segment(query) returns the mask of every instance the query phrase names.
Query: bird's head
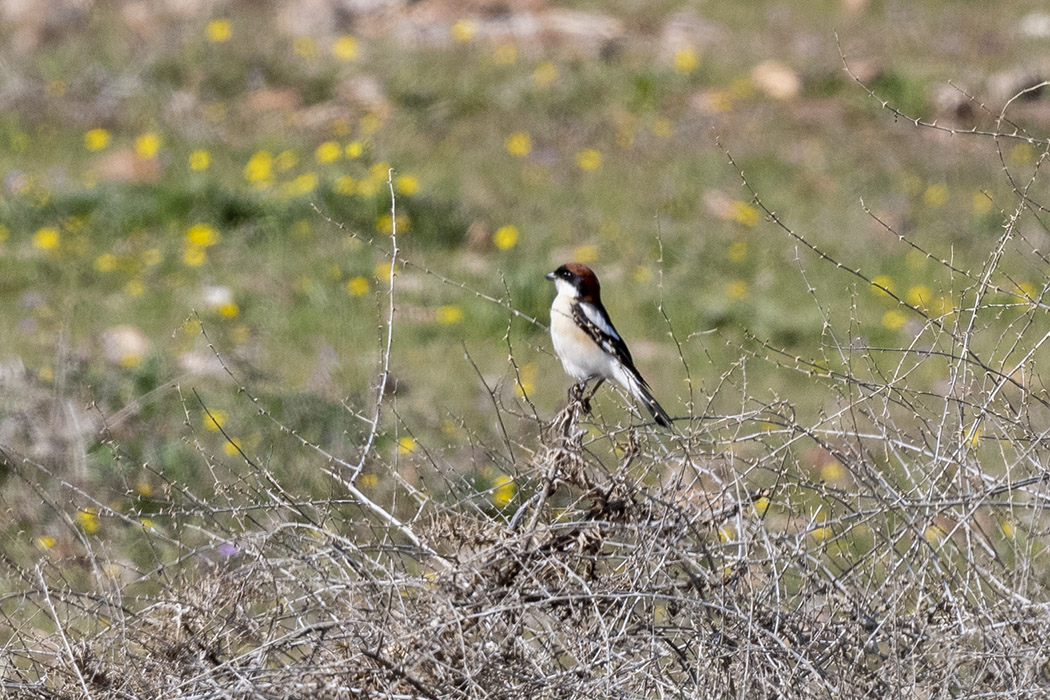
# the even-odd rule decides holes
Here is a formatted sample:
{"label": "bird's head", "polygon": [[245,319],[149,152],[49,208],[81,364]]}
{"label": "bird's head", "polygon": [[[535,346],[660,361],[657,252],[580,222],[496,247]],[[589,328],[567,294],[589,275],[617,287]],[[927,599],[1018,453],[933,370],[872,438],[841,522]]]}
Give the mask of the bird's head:
{"label": "bird's head", "polygon": [[547,274],[546,278],[553,281],[559,294],[565,294],[572,297],[590,301],[598,301],[600,294],[600,287],[597,277],[589,267],[580,263],[568,263],[561,266],[554,271]]}

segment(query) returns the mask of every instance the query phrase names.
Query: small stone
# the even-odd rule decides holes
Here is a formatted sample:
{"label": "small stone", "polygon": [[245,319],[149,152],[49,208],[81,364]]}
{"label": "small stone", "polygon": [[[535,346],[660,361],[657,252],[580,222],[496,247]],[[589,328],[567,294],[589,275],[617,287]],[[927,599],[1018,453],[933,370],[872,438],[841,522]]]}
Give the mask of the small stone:
{"label": "small stone", "polygon": [[801,93],[802,83],[796,72],[784,65],[774,61],[766,61],[755,66],[751,73],[751,78],[757,88],[771,98],[779,100],[788,100],[796,97]]}
{"label": "small stone", "polygon": [[140,363],[149,351],[151,344],[149,340],[142,331],[132,325],[121,325],[112,327],[102,332],[100,340],[103,356],[108,363],[121,366],[134,366]]}

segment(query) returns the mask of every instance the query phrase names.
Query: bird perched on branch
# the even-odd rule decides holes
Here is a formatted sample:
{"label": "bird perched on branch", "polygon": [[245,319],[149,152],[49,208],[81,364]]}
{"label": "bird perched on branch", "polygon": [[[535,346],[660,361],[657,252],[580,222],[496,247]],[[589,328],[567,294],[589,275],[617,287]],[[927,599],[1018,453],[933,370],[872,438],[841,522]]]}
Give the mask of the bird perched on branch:
{"label": "bird perched on branch", "polygon": [[600,298],[600,287],[597,277],[591,269],[581,263],[567,263],[545,277],[554,282],[557,293],[551,307],[551,333],[554,349],[566,372],[576,380],[570,395],[582,400],[582,392],[590,380],[597,379],[591,397],[606,379],[612,379],[624,387],[633,398],[645,405],[658,425],[669,428],[672,420],[653,396],[650,388],[635,366],[630,351],[610,320]]}

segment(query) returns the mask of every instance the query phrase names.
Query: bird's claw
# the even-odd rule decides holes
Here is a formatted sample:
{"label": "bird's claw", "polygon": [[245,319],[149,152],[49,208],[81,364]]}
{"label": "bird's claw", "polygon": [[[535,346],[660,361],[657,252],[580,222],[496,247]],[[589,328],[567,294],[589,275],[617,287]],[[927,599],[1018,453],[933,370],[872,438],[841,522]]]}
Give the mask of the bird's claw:
{"label": "bird's claw", "polygon": [[588,396],[584,396],[586,388],[586,384],[581,382],[577,382],[570,387],[569,394],[569,399],[570,403],[575,403],[580,405],[584,413],[591,414],[592,408],[590,399],[593,395],[593,393]]}

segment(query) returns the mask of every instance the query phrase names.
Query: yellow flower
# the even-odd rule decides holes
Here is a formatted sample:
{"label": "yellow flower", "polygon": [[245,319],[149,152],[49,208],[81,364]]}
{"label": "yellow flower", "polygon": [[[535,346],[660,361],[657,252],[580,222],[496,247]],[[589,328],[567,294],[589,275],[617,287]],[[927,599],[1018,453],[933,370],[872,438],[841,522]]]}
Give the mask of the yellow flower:
{"label": "yellow flower", "polygon": [[397,446],[397,450],[399,454],[408,454],[416,450],[417,444],[414,438],[406,436],[398,439]]}
{"label": "yellow flower", "polygon": [[698,68],[700,60],[699,55],[696,50],[691,47],[684,47],[675,52],[673,59],[673,63],[675,72],[685,75],[691,74]]}
{"label": "yellow flower", "polygon": [[451,28],[451,33],[454,40],[458,42],[466,42],[471,40],[475,35],[477,31],[477,24],[473,20],[467,19],[461,19],[454,24]]}
{"label": "yellow flower", "polygon": [[892,309],[884,313],[882,319],[882,324],[887,330],[896,331],[903,327],[906,322],[907,318],[906,314],[902,311],[896,309]]}
{"label": "yellow flower", "polygon": [[78,511],[75,516],[76,523],[85,533],[90,534],[96,533],[100,529],[101,525],[97,509],[98,508],[90,507]]}
{"label": "yellow flower", "polygon": [[572,259],[581,263],[587,263],[592,262],[598,258],[598,250],[597,246],[591,245],[582,245],[575,248],[572,253]]}
{"label": "yellow flower", "polygon": [[528,132],[514,132],[507,137],[505,141],[505,148],[511,155],[519,157],[527,156],[531,151],[531,138]]}
{"label": "yellow flower", "polygon": [[380,263],[374,268],[373,273],[377,279],[385,281],[389,279],[391,272],[391,263]]}
{"label": "yellow flower", "polygon": [[358,141],[352,141],[345,146],[344,153],[348,159],[355,159],[361,156],[364,151],[364,146],[362,142]]}
{"label": "yellow flower", "polygon": [[357,483],[360,486],[364,488],[375,488],[378,484],[378,475],[373,473],[363,474],[358,478]]}
{"label": "yellow flower", "polygon": [[124,291],[128,296],[135,297],[141,296],[144,292],[144,283],[140,280],[129,280],[124,287]]}
{"label": "yellow flower", "polygon": [[361,118],[360,123],[360,127],[363,133],[370,134],[376,133],[382,126],[382,120],[379,115],[372,113],[368,113]]}
{"label": "yellow flower", "polygon": [[98,151],[104,149],[109,145],[111,136],[108,131],[102,128],[96,128],[88,131],[84,134],[84,144],[86,149],[90,151]]}
{"label": "yellow flower", "polygon": [[352,297],[362,296],[368,293],[370,289],[370,283],[365,277],[359,276],[349,279],[346,285],[347,293]]}
{"label": "yellow flower", "polygon": [[211,21],[206,25],[205,32],[207,39],[214,43],[222,43],[228,41],[232,36],[232,30],[231,23],[226,19],[216,19]]}
{"label": "yellow flower", "polygon": [[191,245],[185,248],[183,252],[183,261],[187,266],[196,267],[203,265],[206,261],[206,253],[203,248]]}
{"label": "yellow flower", "polygon": [[223,447],[224,453],[229,456],[235,456],[239,455],[242,447],[242,441],[238,438],[232,438],[224,442]]}
{"label": "yellow flower", "polygon": [[315,151],[315,159],[320,163],[330,163],[339,159],[342,153],[342,149],[338,143],[334,141],[328,141],[319,145]]}
{"label": "yellow flower", "polygon": [[391,167],[389,163],[385,161],[379,161],[370,166],[369,171],[369,177],[377,181],[385,182],[388,178]]}
{"label": "yellow flower", "polygon": [[747,246],[747,242],[743,240],[737,240],[732,242],[728,248],[727,257],[731,262],[738,263],[742,262],[746,260],[748,251]]}
{"label": "yellow flower", "polygon": [[500,44],[493,53],[493,62],[497,65],[511,65],[517,62],[518,52],[516,45],[511,44]]}
{"label": "yellow flower", "polygon": [[333,182],[333,189],[337,194],[346,195],[354,195],[357,191],[357,182],[352,176],[340,176]]}
{"label": "yellow flower", "polygon": [[1000,526],[1004,536],[1009,539],[1013,539],[1015,536],[1015,529],[1011,522],[1005,520],[1001,520]]}
{"label": "yellow flower", "polygon": [[493,235],[492,239],[495,246],[501,250],[506,250],[512,248],[517,242],[519,235],[517,227],[513,225],[506,225],[499,228]]}
{"label": "yellow flower", "polygon": [[221,236],[218,231],[206,224],[199,223],[190,227],[185,234],[185,240],[188,245],[204,248],[212,246],[220,242]]}
{"label": "yellow flower", "polygon": [[939,208],[948,202],[949,194],[947,186],[943,184],[936,184],[928,186],[923,196],[924,203],[931,208]]}
{"label": "yellow flower", "polygon": [[841,479],[844,474],[844,468],[837,460],[833,460],[820,467],[820,475],[823,480],[827,482],[833,482]]}
{"label": "yellow flower", "polygon": [[912,287],[908,290],[905,296],[905,300],[911,305],[917,308],[924,309],[928,306],[932,299],[932,293],[928,286],[920,284]]}
{"label": "yellow flower", "polygon": [[276,169],[280,172],[284,172],[298,165],[299,159],[295,152],[290,150],[285,150],[278,154],[274,162]]}
{"label": "yellow flower", "polygon": [[360,197],[369,198],[377,194],[380,186],[379,183],[372,179],[368,179],[358,181],[356,187],[356,192]]}
{"label": "yellow flower", "polygon": [[381,233],[388,235],[393,234],[395,225],[398,233],[407,233],[411,227],[411,222],[407,215],[398,214],[393,220],[389,214],[385,214],[377,219],[377,230]]}
{"label": "yellow flower", "polygon": [[290,182],[284,183],[282,190],[285,195],[291,197],[299,196],[307,194],[313,191],[316,187],[318,180],[317,174],[309,172],[300,175]]}
{"label": "yellow flower", "polygon": [[747,297],[749,289],[747,282],[742,280],[731,280],[726,286],[726,294],[731,299],[739,300]]}
{"label": "yellow flower", "polygon": [[298,238],[304,238],[309,236],[311,232],[311,226],[309,220],[302,219],[292,223],[291,230],[292,235]]}
{"label": "yellow flower", "polygon": [[1008,155],[1009,160],[1013,163],[1021,165],[1026,165],[1033,162],[1035,152],[1031,145],[1026,143],[1022,143],[1014,146],[1009,150]]}
{"label": "yellow flower", "polygon": [[976,215],[984,215],[990,213],[993,208],[993,203],[990,197],[985,192],[978,190],[972,194],[972,212]]}
{"label": "yellow flower", "polygon": [[335,57],[341,60],[346,61],[354,60],[358,54],[358,48],[357,41],[353,36],[343,35],[338,38],[333,44],[332,48],[332,52]]}
{"label": "yellow flower", "polygon": [[139,353],[129,352],[122,355],[119,359],[119,366],[126,368],[134,368],[139,366],[142,361],[142,357]]}
{"label": "yellow flower", "polygon": [[248,342],[252,336],[251,327],[241,324],[234,327],[230,330],[230,338],[235,344],[242,345]]}
{"label": "yellow flower", "polygon": [[756,226],[760,221],[760,214],[758,210],[746,202],[737,200],[731,203],[729,212],[731,219],[743,225],[750,227]]}
{"label": "yellow flower", "polygon": [[753,506],[756,512],[760,516],[764,516],[767,511],[770,504],[770,498],[763,496],[754,501]]}
{"label": "yellow flower", "polygon": [[927,255],[918,250],[912,249],[906,255],[906,265],[911,269],[917,271],[921,271],[926,268],[928,260]]}
{"label": "yellow flower", "polygon": [[412,175],[403,175],[394,178],[394,187],[399,194],[410,196],[419,191],[419,183],[418,178]]}
{"label": "yellow flower", "polygon": [[673,123],[668,118],[657,118],[650,127],[650,131],[656,136],[660,138],[669,138],[673,133]]}
{"label": "yellow flower", "polygon": [[143,159],[150,159],[156,156],[159,150],[161,143],[159,135],[154,132],[146,132],[135,139],[134,150],[139,157]]}
{"label": "yellow flower", "polygon": [[456,324],[462,321],[463,317],[463,312],[461,308],[454,305],[444,305],[439,307],[436,312],[436,318],[439,323],[447,325]]}
{"label": "yellow flower", "polygon": [[540,86],[546,86],[554,82],[559,76],[559,72],[557,66],[552,62],[546,61],[539,64],[533,72],[533,79],[536,84]]}
{"label": "yellow flower", "polygon": [[198,171],[207,170],[210,166],[211,157],[209,152],[203,149],[193,150],[189,157],[189,166],[191,170]]}
{"label": "yellow flower", "polygon": [[228,418],[228,413],[220,409],[214,409],[209,411],[202,410],[201,414],[202,424],[205,429],[212,432],[218,432],[225,424]]}
{"label": "yellow flower", "polygon": [[235,318],[239,313],[239,306],[233,302],[227,302],[218,306],[217,309],[219,315],[225,318]]}
{"label": "yellow flower", "polygon": [[316,44],[312,38],[308,36],[298,36],[293,39],[293,52],[297,55],[304,58],[312,58],[316,56],[317,52]]}
{"label": "yellow flower", "polygon": [[817,526],[809,534],[816,542],[820,543],[824,542],[834,535],[832,528],[825,526]]}
{"label": "yellow flower", "polygon": [[85,222],[84,217],[70,216],[62,220],[62,226],[66,231],[73,232],[79,232],[84,228]]}
{"label": "yellow flower", "polygon": [[57,249],[60,243],[60,234],[57,228],[51,227],[44,227],[37,230],[32,237],[32,244],[35,248],[46,251],[51,251]]}
{"label": "yellow flower", "polygon": [[6,225],[0,224],[0,242],[6,241],[9,237],[10,231]]}
{"label": "yellow flower", "polygon": [[247,181],[254,184],[271,182],[274,177],[273,171],[274,165],[274,159],[272,154],[268,151],[259,151],[253,154],[244,168],[244,176]]}
{"label": "yellow flower", "polygon": [[735,539],[736,535],[735,529],[731,525],[726,525],[718,528],[718,534],[720,542],[725,543],[733,541]]}
{"label": "yellow flower", "polygon": [[977,425],[972,428],[972,433],[969,438],[968,443],[971,448],[977,448],[983,436],[983,429],[979,426],[981,425]]}
{"label": "yellow flower", "polygon": [[516,485],[511,477],[502,473],[494,479],[492,495],[491,497],[493,504],[500,508],[506,507],[513,499],[516,494]]}
{"label": "yellow flower", "polygon": [[640,265],[635,268],[632,276],[635,282],[641,284],[645,284],[651,281],[653,274],[651,269],[647,266]]}
{"label": "yellow flower", "polygon": [[100,272],[109,272],[117,268],[118,261],[117,257],[111,253],[105,253],[97,257],[94,262],[94,268]]}
{"label": "yellow flower", "polygon": [[1037,299],[1038,295],[1038,290],[1035,284],[1025,282],[1017,285],[1019,293],[1027,299],[1033,301]]}
{"label": "yellow flower", "polygon": [[874,295],[886,297],[889,296],[889,292],[894,292],[894,285],[892,279],[889,275],[878,275],[871,280],[871,290]]}
{"label": "yellow flower", "polygon": [[144,251],[141,258],[142,264],[147,267],[153,267],[160,263],[162,259],[162,255],[159,248],[151,248]]}
{"label": "yellow flower", "polygon": [[924,531],[924,537],[929,544],[934,545],[938,544],[946,538],[948,534],[944,528],[939,525],[932,524]]}
{"label": "yellow flower", "polygon": [[518,380],[514,387],[514,392],[520,399],[527,394],[531,394],[536,387],[536,375],[539,370],[535,362],[529,362],[518,368]]}
{"label": "yellow flower", "polygon": [[588,171],[592,171],[596,170],[601,166],[602,160],[602,156],[599,150],[589,148],[581,151],[576,154],[575,158],[577,165],[581,170]]}
{"label": "yellow flower", "polygon": [[52,536],[48,535],[37,537],[36,542],[37,547],[41,549],[49,549],[53,547],[57,542],[56,538]]}

